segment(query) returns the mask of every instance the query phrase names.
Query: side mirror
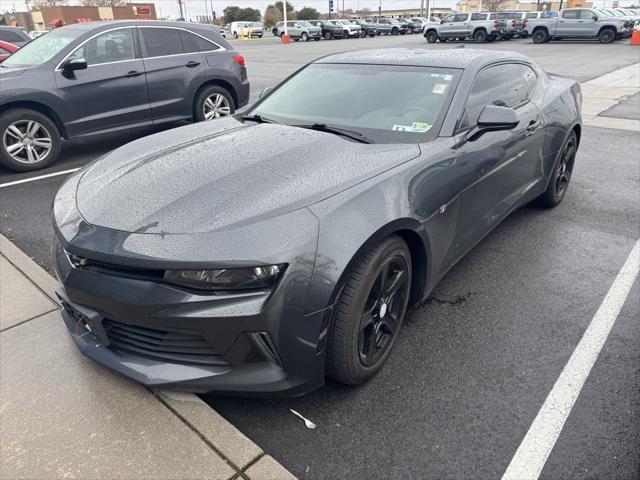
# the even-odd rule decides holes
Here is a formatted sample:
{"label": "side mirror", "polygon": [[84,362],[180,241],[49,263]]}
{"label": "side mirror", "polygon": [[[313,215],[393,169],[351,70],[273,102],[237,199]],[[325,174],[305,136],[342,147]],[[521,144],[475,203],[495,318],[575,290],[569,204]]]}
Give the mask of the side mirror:
{"label": "side mirror", "polygon": [[259,99],[261,99],[267,96],[273,89],[273,87],[266,87],[261,91],[259,95]]}
{"label": "side mirror", "polygon": [[593,15],[592,17],[594,21],[598,21],[598,17],[597,15]]}
{"label": "side mirror", "polygon": [[444,19],[442,20],[440,20],[440,24],[444,24]]}
{"label": "side mirror", "polygon": [[73,58],[68,60],[63,66],[64,72],[70,72],[87,69],[88,66],[85,58],[79,57],[81,58]]}
{"label": "side mirror", "polygon": [[485,133],[495,131],[511,130],[519,124],[519,120],[515,111],[511,107],[500,106],[489,104],[484,107],[477,121],[477,126],[473,128],[467,133],[466,138],[469,142],[478,138]]}

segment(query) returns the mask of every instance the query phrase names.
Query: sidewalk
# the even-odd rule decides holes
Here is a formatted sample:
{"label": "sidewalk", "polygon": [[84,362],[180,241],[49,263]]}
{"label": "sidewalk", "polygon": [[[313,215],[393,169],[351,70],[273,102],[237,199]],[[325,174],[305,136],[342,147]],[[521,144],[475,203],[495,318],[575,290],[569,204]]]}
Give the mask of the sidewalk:
{"label": "sidewalk", "polygon": [[87,359],[78,352],[60,318],[54,293],[56,281],[4,237],[0,236],[0,479],[49,479],[56,478],[111,479],[216,479],[287,480],[295,478],[280,465],[195,395],[175,392],[151,391]]}
{"label": "sidewalk", "polygon": [[640,120],[635,119],[615,118],[609,115],[604,115],[607,111],[618,105],[622,101],[640,92],[640,62],[599,77],[581,84],[583,99],[582,117],[584,125],[635,131],[640,131]]}

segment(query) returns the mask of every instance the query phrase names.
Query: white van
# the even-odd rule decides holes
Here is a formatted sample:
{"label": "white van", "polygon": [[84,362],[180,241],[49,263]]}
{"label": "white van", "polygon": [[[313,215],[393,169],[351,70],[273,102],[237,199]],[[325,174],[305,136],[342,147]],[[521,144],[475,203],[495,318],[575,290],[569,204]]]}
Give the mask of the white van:
{"label": "white van", "polygon": [[230,25],[230,32],[234,38],[244,37],[248,37],[255,38],[255,37],[262,38],[263,34],[263,28],[261,23],[257,22],[250,22],[242,21],[240,22],[232,22]]}

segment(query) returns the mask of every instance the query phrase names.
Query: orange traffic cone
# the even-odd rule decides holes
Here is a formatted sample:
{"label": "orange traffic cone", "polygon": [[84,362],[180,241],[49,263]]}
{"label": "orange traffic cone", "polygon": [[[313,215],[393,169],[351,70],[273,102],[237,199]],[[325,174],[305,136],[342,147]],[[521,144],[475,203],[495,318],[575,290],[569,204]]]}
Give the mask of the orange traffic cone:
{"label": "orange traffic cone", "polygon": [[630,44],[631,45],[633,45],[640,46],[640,30],[636,29],[635,29],[632,33]]}
{"label": "orange traffic cone", "polygon": [[289,35],[287,34],[283,34],[281,37],[281,39],[282,43],[289,44],[291,41],[291,39]]}

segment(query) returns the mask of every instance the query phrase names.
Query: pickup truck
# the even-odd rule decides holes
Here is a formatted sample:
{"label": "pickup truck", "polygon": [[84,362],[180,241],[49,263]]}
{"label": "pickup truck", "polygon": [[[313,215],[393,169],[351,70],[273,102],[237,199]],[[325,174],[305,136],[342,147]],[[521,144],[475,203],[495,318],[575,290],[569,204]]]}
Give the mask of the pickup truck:
{"label": "pickup truck", "polygon": [[504,38],[510,38],[508,34],[506,15],[502,18],[490,18],[493,14],[485,12],[477,12],[475,13],[462,13],[452,14],[444,18],[439,24],[433,25],[428,25],[425,29],[424,35],[428,43],[433,43],[437,41],[445,42],[450,39],[456,39],[463,40],[467,38],[472,38],[476,43],[491,42],[497,39]]}
{"label": "pickup truck", "polygon": [[596,10],[588,8],[568,8],[560,11],[557,17],[551,18],[529,19],[528,29],[535,43],[545,43],[551,40],[558,40],[564,38],[597,38],[601,43],[606,44],[621,38],[628,34],[628,29],[625,25],[625,19],[616,17],[599,14]]}
{"label": "pickup truck", "polygon": [[404,24],[393,18],[379,17],[372,21],[376,24],[376,30],[380,33],[395,35],[401,34],[404,35],[408,32],[408,26]]}

